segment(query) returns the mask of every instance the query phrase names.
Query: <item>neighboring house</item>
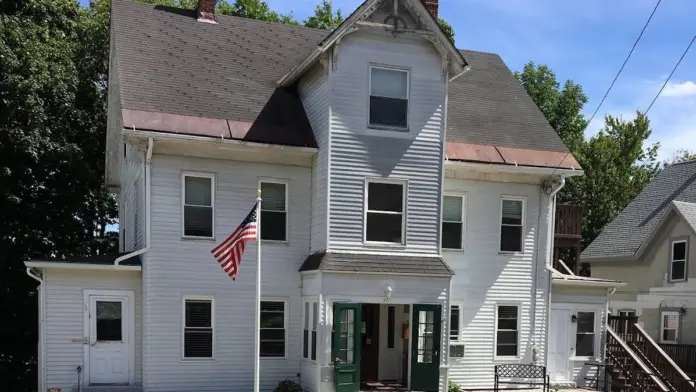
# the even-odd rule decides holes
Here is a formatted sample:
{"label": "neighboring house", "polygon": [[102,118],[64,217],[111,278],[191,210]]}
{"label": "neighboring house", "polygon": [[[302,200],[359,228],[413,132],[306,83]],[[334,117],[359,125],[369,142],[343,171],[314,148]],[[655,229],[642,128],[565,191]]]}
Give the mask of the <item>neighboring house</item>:
{"label": "neighboring house", "polygon": [[685,162],[665,167],[656,177],[601,233],[582,254],[582,260],[591,264],[592,276],[625,281],[627,285],[619,289],[610,298],[611,313],[618,316],[638,316],[639,322],[657,343],[669,343],[696,344],[696,269],[692,264],[696,259],[696,248],[692,247],[696,239],[696,162]]}
{"label": "neighboring house", "polygon": [[[261,388],[268,392],[284,379],[298,380],[307,391],[356,391],[392,381],[415,391],[445,391],[449,380],[471,389],[493,388],[493,365],[504,363],[547,364],[549,310],[557,310],[554,355],[565,360],[556,379],[574,382],[587,358],[599,360],[608,285],[561,274],[550,279],[555,196],[568,176],[583,174],[580,167],[498,55],[456,49],[436,25],[437,0],[367,0],[332,32],[213,14],[215,1],[200,0],[198,12],[121,0],[112,1],[107,144],[107,185],[119,194],[121,255],[83,259],[28,261],[28,273],[40,281],[39,387],[90,392],[115,383],[125,391],[249,391],[253,385],[255,243],[248,245],[237,281],[231,281],[216,263],[209,251],[236,228],[252,207],[259,187],[262,192]],[[574,357],[571,350],[582,344],[583,358]],[[581,329],[567,324],[575,317],[583,321]]]}

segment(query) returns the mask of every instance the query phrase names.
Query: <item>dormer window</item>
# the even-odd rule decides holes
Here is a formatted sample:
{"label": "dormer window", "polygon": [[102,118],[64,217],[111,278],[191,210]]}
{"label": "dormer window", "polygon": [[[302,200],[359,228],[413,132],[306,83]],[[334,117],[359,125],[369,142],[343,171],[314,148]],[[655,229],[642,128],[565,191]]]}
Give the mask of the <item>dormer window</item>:
{"label": "dormer window", "polygon": [[371,127],[391,129],[405,131],[408,129],[409,84],[409,70],[382,67],[378,66],[370,66],[370,81],[369,126]]}

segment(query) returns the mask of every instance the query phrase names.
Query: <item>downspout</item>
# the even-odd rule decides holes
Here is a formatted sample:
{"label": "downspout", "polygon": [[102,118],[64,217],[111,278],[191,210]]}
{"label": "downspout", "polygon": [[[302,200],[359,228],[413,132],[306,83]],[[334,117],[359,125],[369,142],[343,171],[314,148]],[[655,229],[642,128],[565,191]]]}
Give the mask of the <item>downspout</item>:
{"label": "downspout", "polygon": [[151,242],[151,187],[151,179],[150,175],[153,144],[153,139],[148,137],[148,144],[146,153],[145,172],[145,205],[146,213],[145,211],[146,231],[146,247],[119,257],[114,262],[114,266],[119,266],[122,261],[145,253],[150,250]]}
{"label": "downspout", "polygon": [[41,391],[46,390],[45,386],[46,382],[45,378],[46,374],[45,364],[46,360],[45,357],[46,353],[45,346],[45,294],[44,279],[33,271],[32,268],[26,268],[27,275],[33,279],[39,282],[38,290],[39,310],[38,308],[39,318],[39,352],[40,358],[38,362],[39,377],[38,382],[38,390]]}
{"label": "downspout", "polygon": [[553,178],[549,179],[551,190],[549,194],[548,221],[549,221],[548,228],[545,261],[545,270],[548,275],[547,297],[546,330],[546,335],[544,351],[544,366],[548,368],[548,353],[549,341],[548,320],[550,319],[551,305],[552,278],[553,268],[552,264],[555,227],[556,197],[557,193],[565,186],[566,180],[564,175],[560,175],[560,179],[557,183]]}

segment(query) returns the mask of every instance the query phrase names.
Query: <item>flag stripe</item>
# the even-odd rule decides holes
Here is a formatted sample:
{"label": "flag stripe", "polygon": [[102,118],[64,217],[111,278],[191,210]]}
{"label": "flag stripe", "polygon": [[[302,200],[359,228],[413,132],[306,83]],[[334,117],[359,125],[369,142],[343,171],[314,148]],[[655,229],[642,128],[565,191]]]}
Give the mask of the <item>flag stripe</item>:
{"label": "flag stripe", "polygon": [[233,233],[228,236],[223,242],[211,250],[211,252],[222,268],[234,281],[238,275],[238,271],[247,242],[257,240],[257,205],[254,205],[253,209],[236,229]]}

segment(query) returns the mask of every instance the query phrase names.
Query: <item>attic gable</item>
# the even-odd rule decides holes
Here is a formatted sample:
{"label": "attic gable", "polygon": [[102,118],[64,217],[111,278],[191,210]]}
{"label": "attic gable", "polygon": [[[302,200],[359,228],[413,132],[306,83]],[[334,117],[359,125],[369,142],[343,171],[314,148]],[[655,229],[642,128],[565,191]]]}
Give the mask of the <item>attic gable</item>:
{"label": "attic gable", "polygon": [[[382,30],[400,36],[415,36],[429,40],[442,57],[443,61],[443,72],[447,70],[450,80],[456,78],[468,69],[468,64],[460,52],[442,31],[435,17],[428,9],[421,0],[367,0],[356,9],[344,22],[321,41],[315,50],[300,63],[278,81],[279,85],[285,87],[290,86],[296,81],[322,57],[331,49],[340,44],[341,39],[347,35],[359,30]],[[429,0],[429,6],[433,8],[431,4]]]}

